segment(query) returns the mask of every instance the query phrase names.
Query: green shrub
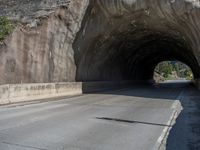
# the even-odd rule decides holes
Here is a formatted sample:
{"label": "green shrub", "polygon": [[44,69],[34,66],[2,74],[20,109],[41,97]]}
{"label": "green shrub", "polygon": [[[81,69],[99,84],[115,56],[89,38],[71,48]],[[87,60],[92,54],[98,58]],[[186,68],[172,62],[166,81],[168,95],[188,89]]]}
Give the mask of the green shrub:
{"label": "green shrub", "polygon": [[13,31],[14,27],[11,21],[9,20],[5,17],[0,17],[0,41],[4,40],[7,35],[8,35]]}

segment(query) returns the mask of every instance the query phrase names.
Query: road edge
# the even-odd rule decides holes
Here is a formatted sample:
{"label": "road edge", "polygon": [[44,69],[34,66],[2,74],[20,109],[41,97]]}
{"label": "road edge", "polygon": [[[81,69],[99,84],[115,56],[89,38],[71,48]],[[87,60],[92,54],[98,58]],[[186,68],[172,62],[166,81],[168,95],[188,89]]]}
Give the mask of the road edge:
{"label": "road edge", "polygon": [[183,95],[185,91],[184,89],[183,89],[178,96],[173,104],[172,103],[171,109],[173,109],[173,111],[170,118],[167,123],[162,132],[160,136],[156,142],[155,147],[154,146],[153,150],[165,150],[166,148],[166,144],[169,133],[173,126],[176,122],[176,120],[181,112],[183,108],[180,101],[181,100]]}

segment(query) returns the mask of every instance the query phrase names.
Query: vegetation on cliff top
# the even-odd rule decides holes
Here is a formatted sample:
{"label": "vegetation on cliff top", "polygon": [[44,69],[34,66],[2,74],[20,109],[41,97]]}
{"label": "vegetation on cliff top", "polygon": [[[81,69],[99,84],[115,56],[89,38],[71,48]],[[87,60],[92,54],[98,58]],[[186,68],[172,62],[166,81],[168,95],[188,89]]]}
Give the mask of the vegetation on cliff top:
{"label": "vegetation on cliff top", "polygon": [[0,41],[4,40],[7,35],[8,35],[13,31],[14,27],[12,23],[8,18],[4,17],[0,17]]}

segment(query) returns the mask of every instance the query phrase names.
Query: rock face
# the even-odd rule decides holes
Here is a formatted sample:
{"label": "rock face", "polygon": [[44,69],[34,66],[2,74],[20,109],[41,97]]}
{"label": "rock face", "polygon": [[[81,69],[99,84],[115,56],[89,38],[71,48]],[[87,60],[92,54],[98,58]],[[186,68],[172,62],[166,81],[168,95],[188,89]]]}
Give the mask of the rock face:
{"label": "rock face", "polygon": [[14,20],[20,20],[21,24],[16,29],[4,42],[5,43],[0,49],[0,84],[6,83],[49,82],[82,81],[121,80],[147,80],[153,78],[153,71],[155,67],[159,62],[167,60],[178,60],[183,62],[190,66],[194,74],[195,78],[199,78],[200,74],[199,66],[200,62],[200,21],[199,17],[200,13],[200,6],[198,0],[111,0],[74,0],[69,1],[65,0],[31,0],[0,0],[0,15],[5,15]]}
{"label": "rock face", "polygon": [[[88,4],[88,0],[74,0],[70,2],[66,1],[68,6],[64,5],[60,6],[47,11],[43,15],[40,11],[40,7],[45,8],[43,5],[46,2],[46,5],[51,6],[53,5],[53,1],[27,1],[28,0],[15,1],[4,1],[2,6],[7,4],[8,8],[3,11],[3,8],[0,12],[4,12],[7,16],[17,18],[12,14],[6,14],[11,10],[16,12],[16,16],[24,14],[23,21],[28,23],[24,25],[20,24],[13,33],[6,39],[4,45],[0,49],[0,84],[11,83],[20,83],[43,82],[56,82],[75,81],[76,67],[74,60],[74,52],[72,48],[72,44],[77,33],[80,28],[83,17]],[[40,13],[40,17],[33,16]],[[33,5],[33,8],[29,10],[27,9]],[[56,4],[61,1],[54,1]],[[23,3],[19,8],[18,6]],[[16,3],[18,5],[13,5]]]}
{"label": "rock face", "polygon": [[35,18],[47,16],[52,13],[55,12],[55,9],[61,6],[69,7],[69,6],[71,2],[70,0],[0,0],[0,16],[5,16],[9,17],[13,20],[18,20],[23,22],[27,22],[31,21]]}

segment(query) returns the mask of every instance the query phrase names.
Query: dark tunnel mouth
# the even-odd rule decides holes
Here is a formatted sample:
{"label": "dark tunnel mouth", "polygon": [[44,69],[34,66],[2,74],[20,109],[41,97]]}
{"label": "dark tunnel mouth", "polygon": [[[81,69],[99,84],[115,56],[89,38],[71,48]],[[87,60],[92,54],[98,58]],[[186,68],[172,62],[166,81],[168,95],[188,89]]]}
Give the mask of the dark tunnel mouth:
{"label": "dark tunnel mouth", "polygon": [[[134,69],[135,67],[135,71],[133,71],[133,79],[136,80],[152,80],[153,78],[154,70],[157,64],[163,61],[179,61],[185,64],[190,67],[193,73],[194,77],[195,78],[199,78],[200,74],[199,70],[199,66],[197,61],[192,51],[192,50],[187,42],[175,39],[169,36],[168,38],[164,37],[164,41],[162,36],[161,35],[160,39],[146,43],[139,51],[136,55],[140,55],[135,59],[136,63],[129,66],[133,66]],[[146,54],[144,53],[147,52]],[[132,59],[134,58],[129,58]]]}
{"label": "dark tunnel mouth", "polygon": [[146,43],[135,52],[132,57],[128,58],[128,60],[130,60],[128,65],[126,66],[130,66],[129,72],[132,77],[133,80],[152,80],[153,78],[153,73],[155,68],[157,64],[163,61],[174,61],[176,60],[182,62],[190,67],[193,72],[195,78],[199,78],[199,70],[196,68],[199,68],[198,64],[191,50],[188,49],[189,46],[185,43],[179,43],[181,42],[174,39],[170,39],[168,42],[168,39],[164,38],[163,42],[162,37],[159,39],[154,41],[150,41]]}
{"label": "dark tunnel mouth", "polygon": [[189,40],[184,40],[181,36],[170,33],[159,31],[148,31],[140,29],[136,33],[126,32],[121,33],[113,32],[108,37],[104,35],[100,35],[93,39],[92,43],[89,47],[76,62],[77,62],[77,81],[116,81],[123,80],[144,81],[148,81],[153,79],[154,70],[156,66],[159,62],[171,60],[171,61],[176,60],[182,62],[190,67],[193,73],[195,79],[200,78],[200,70],[199,65],[192,49]]}

